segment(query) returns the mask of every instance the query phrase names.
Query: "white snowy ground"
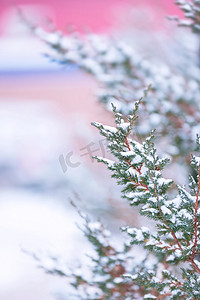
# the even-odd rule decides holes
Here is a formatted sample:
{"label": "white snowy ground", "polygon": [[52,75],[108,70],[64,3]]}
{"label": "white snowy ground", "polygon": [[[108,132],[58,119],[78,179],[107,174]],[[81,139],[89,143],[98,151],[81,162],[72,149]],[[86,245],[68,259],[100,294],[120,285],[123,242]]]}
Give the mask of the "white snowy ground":
{"label": "white snowy ground", "polygon": [[62,289],[66,286],[62,281],[53,276],[47,276],[43,270],[37,269],[37,262],[30,256],[24,253],[22,249],[35,252],[40,251],[48,251],[53,254],[64,257],[69,266],[75,258],[74,252],[79,256],[76,249],[80,249],[80,244],[84,252],[82,235],[76,227],[73,221],[77,220],[77,216],[70,208],[56,202],[49,196],[44,200],[44,196],[29,191],[25,191],[21,189],[14,189],[10,190],[6,189],[0,191],[0,231],[1,241],[0,270],[0,299],[4,300],[36,300],[40,300],[53,299],[53,293]]}
{"label": "white snowy ground", "polygon": [[[67,196],[63,197],[63,201],[53,192],[60,181],[63,187],[67,181],[60,169],[58,157],[67,141],[64,123],[54,115],[47,105],[40,103],[26,102],[14,102],[10,101],[0,103],[0,176],[1,180],[0,197],[0,235],[1,239],[0,246],[1,250],[0,261],[0,299],[5,300],[36,300],[54,299],[51,293],[58,289],[62,282],[51,276],[47,276],[44,271],[37,268],[37,264],[32,257],[24,253],[22,249],[35,252],[39,250],[49,251],[53,254],[62,256],[69,262],[73,262],[75,250],[79,247],[78,243],[82,241],[82,235],[73,223],[78,219],[77,214],[73,211],[68,203]],[[38,181],[42,184],[38,189]],[[44,183],[49,181],[49,185]]]}
{"label": "white snowy ground", "polygon": [[[86,131],[87,126],[80,117],[70,115],[64,121],[53,104],[47,101],[22,101],[9,99],[0,103],[0,228],[0,300],[52,300],[54,293],[64,290],[65,295],[69,290],[66,282],[51,275],[45,274],[43,270],[37,268],[37,262],[30,256],[24,253],[22,249],[33,252],[42,251],[48,251],[52,254],[60,256],[67,262],[67,266],[74,263],[79,259],[83,258],[88,251],[88,245],[81,232],[76,228],[75,223],[80,223],[80,219],[69,203],[69,196],[73,199],[73,191],[80,195],[83,201],[81,205],[92,210],[104,211],[109,209],[105,203],[109,182],[105,186],[98,181],[88,164],[94,168],[94,164],[87,157],[80,157],[79,148],[95,138],[90,131]],[[81,165],[77,168],[70,168],[64,174],[58,160],[59,155],[74,149],[73,159],[80,159]],[[74,139],[79,139],[81,136],[82,140],[76,148]],[[70,125],[73,120],[74,128]]]}

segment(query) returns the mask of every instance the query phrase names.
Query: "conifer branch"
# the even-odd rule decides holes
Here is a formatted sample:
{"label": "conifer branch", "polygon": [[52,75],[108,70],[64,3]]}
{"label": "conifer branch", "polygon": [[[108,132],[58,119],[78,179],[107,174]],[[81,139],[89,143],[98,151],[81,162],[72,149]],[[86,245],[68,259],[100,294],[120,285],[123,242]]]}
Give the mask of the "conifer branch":
{"label": "conifer branch", "polygon": [[198,169],[198,185],[196,199],[195,207],[194,222],[195,227],[194,236],[194,243],[192,256],[193,258],[196,253],[196,251],[198,236],[197,234],[198,230],[198,222],[197,213],[199,204],[199,200],[200,186],[200,166]]}
{"label": "conifer branch", "polygon": [[[188,154],[197,150],[193,137],[199,130],[200,117],[199,110],[200,91],[199,86],[200,71],[194,57],[188,64],[188,49],[180,51],[181,63],[174,62],[171,68],[159,60],[157,67],[153,58],[146,61],[139,51],[132,49],[127,43],[123,43],[118,39],[90,34],[82,37],[74,33],[66,35],[59,31],[49,32],[31,25],[30,29],[46,43],[54,52],[47,57],[64,65],[74,64],[94,77],[102,88],[98,91],[98,99],[115,116],[115,128],[95,122],[92,123],[107,140],[112,159],[101,157],[95,157],[98,161],[106,164],[112,175],[122,187],[122,196],[129,201],[130,206],[139,206],[141,215],[145,216],[150,222],[155,222],[154,231],[146,227],[137,228],[126,226],[120,229],[126,234],[127,241],[123,243],[121,249],[111,241],[108,231],[100,221],[94,223],[74,205],[83,221],[81,228],[85,236],[92,245],[96,255],[91,257],[92,265],[89,277],[79,270],[70,273],[57,265],[53,268],[49,268],[46,272],[69,278],[72,286],[76,289],[78,299],[85,300],[113,300],[152,299],[177,300],[181,299],[192,300],[200,299],[200,263],[197,258],[200,251],[199,211],[200,175],[199,157],[193,156],[191,164],[198,173],[198,181],[194,180],[196,175],[189,177],[189,191],[185,187],[178,185],[173,185],[173,180],[164,178],[162,171],[170,161],[167,157],[158,155],[157,147],[160,153],[164,152],[162,146],[154,147],[154,128],[158,129],[162,141],[168,142],[169,146],[166,150],[172,158],[172,164],[176,159],[188,168]],[[200,33],[200,0],[176,0],[175,2],[185,14],[186,20],[181,20],[177,17],[172,17],[177,21],[179,26],[190,27],[194,33]],[[141,262],[133,255],[135,245],[144,252],[144,258]],[[140,143],[130,134],[137,128]],[[173,46],[168,45],[168,52],[171,53]],[[153,82],[149,87],[149,80]]]}

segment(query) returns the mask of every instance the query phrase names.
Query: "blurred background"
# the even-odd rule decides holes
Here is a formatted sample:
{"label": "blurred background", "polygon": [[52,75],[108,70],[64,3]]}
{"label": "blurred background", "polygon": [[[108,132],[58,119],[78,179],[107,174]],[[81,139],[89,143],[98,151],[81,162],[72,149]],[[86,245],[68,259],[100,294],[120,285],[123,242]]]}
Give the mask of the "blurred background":
{"label": "blurred background", "polygon": [[[110,115],[97,100],[95,94],[97,83],[88,75],[82,72],[75,66],[64,67],[50,61],[45,56],[49,48],[33,35],[20,18],[18,12],[19,8],[31,23],[42,26],[54,26],[63,32],[70,28],[83,34],[87,32],[112,35],[116,30],[124,32],[131,26],[134,30],[138,28],[151,34],[167,30],[165,16],[179,13],[172,0],[67,0],[0,0],[0,238],[0,300],[46,300],[55,299],[53,294],[66,289],[65,282],[45,274],[42,270],[38,269],[35,261],[23,251],[49,251],[56,255],[64,256],[69,265],[87,253],[87,244],[75,224],[79,219],[69,203],[71,199],[76,199],[84,208],[95,216],[99,216],[109,220],[111,228],[115,219],[120,219],[121,215],[128,218],[125,204],[123,204],[124,214],[121,214],[114,204],[120,197],[119,191],[106,169],[93,161],[87,147],[90,143],[95,151],[91,154],[103,156],[106,150],[103,140],[90,125],[91,120],[111,124]],[[126,17],[130,9],[134,9],[136,19]],[[81,245],[82,253],[77,252]],[[66,162],[67,156],[72,164]],[[145,20],[141,19],[145,12]]]}

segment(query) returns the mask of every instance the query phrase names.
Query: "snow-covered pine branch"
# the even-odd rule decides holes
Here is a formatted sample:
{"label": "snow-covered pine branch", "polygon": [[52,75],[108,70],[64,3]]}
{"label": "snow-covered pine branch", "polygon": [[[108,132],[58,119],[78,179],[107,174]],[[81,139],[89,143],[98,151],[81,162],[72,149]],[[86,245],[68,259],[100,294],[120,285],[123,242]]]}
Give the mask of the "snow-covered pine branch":
{"label": "snow-covered pine branch", "polygon": [[123,275],[130,273],[136,272],[144,263],[135,259],[132,253],[132,247],[129,241],[123,240],[125,241],[119,244],[112,241],[111,234],[109,230],[99,221],[92,221],[88,216],[78,209],[77,209],[83,221],[81,225],[78,226],[89,242],[93,247],[93,254],[89,256],[90,262],[90,268],[82,268],[82,266],[76,267],[72,270],[58,258],[39,254],[33,254],[34,258],[38,261],[39,267],[43,269],[48,273],[65,278],[69,284],[73,287],[74,291],[73,290],[66,295],[66,299],[93,300],[119,300],[124,299],[128,300],[137,299],[142,299],[145,294],[145,288],[130,280]]}
{"label": "snow-covered pine branch", "polygon": [[[193,54],[188,54],[185,58],[185,52],[189,53],[189,49],[183,52],[179,46],[179,65],[174,64],[169,66],[167,57],[166,62],[156,57],[143,56],[137,49],[125,40],[119,38],[89,34],[82,36],[76,33],[66,34],[59,31],[51,32],[47,32],[43,29],[38,27],[32,26],[32,31],[52,49],[49,55],[50,59],[58,62],[64,65],[74,64],[94,77],[99,84],[99,89],[97,93],[98,100],[103,103],[108,110],[112,111],[111,103],[114,103],[118,110],[125,115],[130,114],[133,109],[135,100],[143,96],[144,88],[151,84],[152,86],[141,108],[138,130],[139,135],[145,137],[149,132],[155,128],[159,128],[159,132],[162,141],[167,137],[169,144],[174,145],[167,150],[172,157],[178,158],[182,161],[195,147],[194,139],[199,130],[200,115],[199,112],[200,105],[199,100],[200,96],[199,85],[199,81],[200,73],[197,61]],[[168,45],[168,53],[173,52],[174,45]],[[200,9],[199,1],[194,1],[195,9]],[[188,66],[188,56],[189,55],[190,63]],[[187,1],[178,1],[182,3]],[[194,4],[186,4],[189,6]]]}
{"label": "snow-covered pine branch", "polygon": [[187,27],[191,28],[193,32],[199,34],[200,32],[200,1],[198,0],[175,0],[175,4],[179,6],[180,8],[184,13],[184,15],[185,19],[181,19],[176,16],[171,17],[172,20],[176,20],[177,21],[179,26],[183,27]]}
{"label": "snow-covered pine branch", "polygon": [[[143,299],[159,299],[161,295],[167,299],[181,299],[178,297],[183,297],[183,299],[200,299],[200,264],[197,258],[200,249],[199,228],[199,221],[200,213],[199,204],[200,182],[200,158],[195,156],[192,159],[192,165],[198,173],[197,182],[190,176],[191,191],[187,191],[184,187],[177,186],[177,195],[173,196],[170,190],[173,180],[163,178],[162,171],[169,161],[169,158],[161,158],[157,155],[153,140],[154,136],[153,132],[142,144],[129,137],[133,125],[136,118],[136,109],[133,114],[128,116],[128,122],[125,122],[123,116],[114,108],[116,127],[105,126],[99,123],[92,123],[95,127],[99,129],[100,133],[107,138],[109,149],[114,158],[114,161],[96,157],[99,162],[105,163],[112,172],[112,177],[116,178],[118,183],[123,186],[123,197],[128,199],[131,205],[140,205],[140,214],[155,221],[156,228],[155,232],[150,232],[149,228],[131,228],[127,227],[121,228],[132,238],[131,242],[134,246],[140,244],[147,250],[158,258],[158,264],[162,264],[162,269],[165,269],[164,274],[159,272],[158,268],[151,270],[146,269],[145,272],[137,272],[137,274],[126,275],[139,285],[143,284],[149,292]],[[170,282],[170,278],[174,277],[173,267],[176,265],[182,275],[181,279]],[[187,281],[189,274],[193,277],[195,284],[192,289],[187,287],[192,283]],[[181,272],[179,266],[184,262],[186,263]],[[173,273],[166,273],[170,271]]]}

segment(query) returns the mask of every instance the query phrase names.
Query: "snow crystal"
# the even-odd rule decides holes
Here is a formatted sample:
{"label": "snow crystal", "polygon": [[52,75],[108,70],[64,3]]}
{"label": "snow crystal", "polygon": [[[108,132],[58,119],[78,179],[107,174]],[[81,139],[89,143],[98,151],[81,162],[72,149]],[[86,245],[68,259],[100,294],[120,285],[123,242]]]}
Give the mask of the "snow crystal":
{"label": "snow crystal", "polygon": [[73,272],[74,275],[77,276],[82,276],[82,270],[80,269],[75,269]]}
{"label": "snow crystal", "polygon": [[188,213],[186,209],[182,209],[182,210],[178,212],[180,213],[178,213],[180,217],[184,217],[191,220],[192,219],[193,219],[191,215]]}
{"label": "snow crystal", "polygon": [[162,185],[172,183],[172,180],[170,179],[158,178],[157,180],[159,185],[162,186]]}
{"label": "snow crystal", "polygon": [[131,167],[126,171],[132,176],[138,175],[138,172],[132,167]]}
{"label": "snow crystal", "polygon": [[157,277],[153,277],[152,280],[155,284],[156,283],[160,282],[160,281]]}
{"label": "snow crystal", "polygon": [[181,196],[178,196],[172,200],[170,200],[169,199],[168,204],[173,204],[174,207],[177,208],[179,207],[182,201],[183,200],[179,197]]}
{"label": "snow crystal", "polygon": [[162,173],[159,171],[155,170],[153,171],[155,175],[153,176],[157,177],[162,176]]}
{"label": "snow crystal", "polygon": [[113,64],[114,63],[123,63],[125,60],[125,56],[121,53],[120,52],[120,51],[113,47],[110,47],[109,51],[104,55],[104,62],[107,63]]}
{"label": "snow crystal", "polygon": [[125,157],[132,156],[136,155],[135,154],[134,151],[128,151],[124,152],[120,152],[121,155]]}
{"label": "snow crystal", "polygon": [[139,242],[144,241],[144,236],[142,231],[138,229],[134,228],[128,228],[127,233],[131,235],[134,235],[134,239],[138,241]]}
{"label": "snow crystal", "polygon": [[155,183],[150,183],[149,186],[149,188],[154,189],[155,189],[154,184]]}
{"label": "snow crystal", "polygon": [[142,152],[143,151],[143,147],[142,144],[138,143],[140,142],[133,141],[134,147],[138,150]]}
{"label": "snow crystal", "polygon": [[89,224],[88,222],[88,226],[92,231],[95,230],[100,230],[101,228],[101,223],[97,222],[90,222]]}
{"label": "snow crystal", "polygon": [[163,274],[170,275],[170,271],[168,270],[163,270],[163,272],[162,270]]}
{"label": "snow crystal", "polygon": [[94,73],[95,74],[97,74],[102,72],[102,67],[94,60],[90,58],[85,58],[87,59],[82,60],[81,65],[86,68],[90,71]]}
{"label": "snow crystal", "polygon": [[180,25],[185,26],[189,26],[193,23],[191,21],[187,20],[180,20],[179,23]]}
{"label": "snow crystal", "polygon": [[142,176],[143,175],[144,175],[149,171],[148,168],[143,165],[141,169]]}
{"label": "snow crystal", "polygon": [[189,4],[185,4],[181,6],[181,10],[182,9],[185,11],[191,11],[191,6]]}
{"label": "snow crystal", "polygon": [[172,292],[172,296],[177,296],[180,291],[181,290],[173,290]]}
{"label": "snow crystal", "polygon": [[160,208],[163,214],[165,215],[168,214],[166,215],[171,215],[171,211],[165,206],[163,204]]}
{"label": "snow crystal", "polygon": [[154,203],[157,203],[157,198],[156,197],[152,197],[147,200]]}
{"label": "snow crystal", "polygon": [[181,250],[177,249],[176,249],[174,253],[174,256],[180,258],[182,254]]}
{"label": "snow crystal", "polygon": [[195,161],[199,166],[200,164],[200,157],[194,156],[193,156],[195,160]]}
{"label": "snow crystal", "polygon": [[118,125],[118,128],[122,128],[123,130],[127,130],[130,125],[130,123],[126,122],[128,123],[120,123],[122,124]]}
{"label": "snow crystal", "polygon": [[109,166],[107,167],[113,167],[115,164],[115,162],[109,159],[101,157],[98,157],[98,159],[104,162]]}
{"label": "snow crystal", "polygon": [[132,163],[137,164],[137,163],[141,163],[142,161],[142,160],[141,156],[137,155],[136,154],[132,161]]}
{"label": "snow crystal", "polygon": [[[176,233],[176,237],[179,239],[183,239],[183,232],[179,231],[177,232]],[[174,221],[174,223],[175,223],[175,222]]]}
{"label": "snow crystal", "polygon": [[133,55],[133,48],[129,45],[128,44],[123,42],[122,40],[121,43],[119,45],[120,48],[123,53],[127,56],[131,58]]}
{"label": "snow crystal", "polygon": [[136,274],[132,275],[127,273],[123,275],[123,277],[127,277],[132,279],[133,280],[137,279],[138,275]]}
{"label": "snow crystal", "polygon": [[146,244],[146,246],[154,246],[156,241],[152,238],[150,238]]}
{"label": "snow crystal", "polygon": [[48,257],[43,257],[40,259],[40,263],[44,268],[44,269],[48,270],[52,270],[57,267],[55,261],[52,259]]}
{"label": "snow crystal", "polygon": [[179,5],[181,4],[184,5],[185,4],[185,0],[176,0],[176,4],[180,4]]}
{"label": "snow crystal", "polygon": [[200,268],[200,262],[198,260],[194,260],[194,261],[199,268]]}
{"label": "snow crystal", "polygon": [[146,206],[145,204],[142,208],[143,213],[144,212],[148,212],[153,214],[157,214],[158,212],[158,210],[153,208],[150,208],[148,204]]}
{"label": "snow crystal", "polygon": [[44,38],[48,35],[47,34],[44,30],[44,29],[40,27],[36,27],[38,28],[35,28],[35,33],[39,38],[44,39],[46,39]]}
{"label": "snow crystal", "polygon": [[168,244],[164,241],[161,240],[159,244],[156,245],[157,247],[162,249],[169,246],[169,244]]}
{"label": "snow crystal", "polygon": [[113,133],[116,133],[117,131],[118,130],[114,127],[105,125],[103,127],[104,129]]}
{"label": "snow crystal", "polygon": [[60,44],[61,48],[67,50],[72,48],[73,43],[72,39],[71,39],[67,37],[62,37],[60,41]]}
{"label": "snow crystal", "polygon": [[142,226],[141,229],[143,233],[145,233],[149,234],[150,232],[149,228]]}
{"label": "snow crystal", "polygon": [[65,55],[65,59],[73,62],[79,62],[80,58],[79,54],[78,54],[74,51],[70,50],[72,51],[68,51]]}
{"label": "snow crystal", "polygon": [[151,156],[147,156],[147,157],[149,161],[154,163],[154,158]]}
{"label": "snow crystal", "polygon": [[172,215],[171,220],[171,221],[174,225],[176,223],[176,219],[175,215]]}
{"label": "snow crystal", "polygon": [[138,202],[139,199],[137,198],[146,197],[146,194],[149,192],[145,191],[144,192],[142,191],[140,192],[129,192],[125,193],[125,197],[128,197],[126,198],[131,199],[131,204],[133,204],[137,202]]}
{"label": "snow crystal", "polygon": [[167,262],[174,261],[175,257],[174,254],[172,254],[167,258]]}
{"label": "snow crystal", "polygon": [[156,299],[157,297],[151,294],[146,294],[145,296],[144,294],[144,299]]}
{"label": "snow crystal", "polygon": [[167,258],[167,262],[172,261],[174,261],[176,257],[177,258],[180,258],[182,255],[182,253],[180,249],[177,249],[173,252],[175,253],[173,253]]}
{"label": "snow crystal", "polygon": [[180,188],[181,192],[185,195],[186,195],[186,196],[191,202],[195,202],[196,198],[197,197],[193,196],[189,193],[183,188]]}
{"label": "snow crystal", "polygon": [[51,34],[47,34],[45,38],[45,41],[50,44],[52,45],[56,45],[58,44],[60,39],[60,35],[57,33],[49,33]]}
{"label": "snow crystal", "polygon": [[92,34],[88,36],[88,40],[90,40],[92,44],[95,49],[96,50],[100,53],[106,52],[107,50],[107,45],[105,39],[104,39],[101,37],[97,35],[93,34]]}
{"label": "snow crystal", "polygon": [[105,229],[104,232],[104,236],[109,237],[111,236],[111,232],[109,230]]}
{"label": "snow crystal", "polygon": [[114,280],[114,283],[118,284],[124,281],[123,280],[123,279],[119,277],[115,278],[114,278],[113,282]]}
{"label": "snow crystal", "polygon": [[138,196],[139,194],[140,196],[140,193],[128,192],[124,195],[128,198],[134,198]]}
{"label": "snow crystal", "polygon": [[128,198],[131,198],[144,197],[146,196],[148,192],[146,191],[144,192],[128,192],[124,195]]}

